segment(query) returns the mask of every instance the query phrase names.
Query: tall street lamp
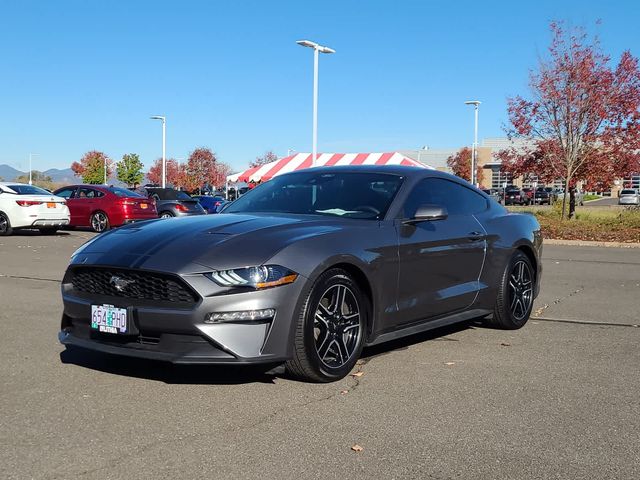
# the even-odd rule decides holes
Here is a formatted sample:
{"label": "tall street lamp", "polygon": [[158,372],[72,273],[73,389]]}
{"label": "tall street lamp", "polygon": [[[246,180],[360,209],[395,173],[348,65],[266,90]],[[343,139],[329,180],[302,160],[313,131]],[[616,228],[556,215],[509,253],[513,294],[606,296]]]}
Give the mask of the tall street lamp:
{"label": "tall street lamp", "polygon": [[162,188],[166,187],[166,116],[152,116],[149,118],[163,121],[162,122]]}
{"label": "tall street lamp", "polygon": [[474,137],[474,141],[472,149],[471,170],[471,183],[475,186],[477,186],[476,169],[477,161],[478,139],[478,114],[479,106],[482,102],[475,100],[471,101],[466,101],[465,104],[468,105],[474,105],[475,116]]}
{"label": "tall street lamp", "polygon": [[313,145],[312,166],[315,166],[317,155],[317,114],[318,92],[318,63],[319,53],[324,53],[328,54],[335,53],[335,50],[308,40],[298,40],[296,43],[304,47],[314,48],[314,72],[313,95]]}
{"label": "tall street lamp", "polygon": [[32,185],[32,157],[35,156],[40,155],[36,153],[30,153],[29,156],[29,185]]}

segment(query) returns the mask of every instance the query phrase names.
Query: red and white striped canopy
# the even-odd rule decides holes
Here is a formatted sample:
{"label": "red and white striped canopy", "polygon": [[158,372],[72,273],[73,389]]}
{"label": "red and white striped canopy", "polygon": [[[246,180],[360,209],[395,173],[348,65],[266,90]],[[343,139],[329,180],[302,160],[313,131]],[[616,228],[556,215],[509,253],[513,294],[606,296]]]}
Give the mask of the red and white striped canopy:
{"label": "red and white striped canopy", "polygon": [[[353,165],[396,165],[415,166],[425,168],[432,168],[396,152],[389,152],[385,153],[329,153],[317,154],[316,166]],[[239,173],[228,176],[227,181],[231,183],[240,182],[255,182],[266,181],[276,176],[293,171],[312,167],[312,153],[298,153],[258,167],[253,167]]]}

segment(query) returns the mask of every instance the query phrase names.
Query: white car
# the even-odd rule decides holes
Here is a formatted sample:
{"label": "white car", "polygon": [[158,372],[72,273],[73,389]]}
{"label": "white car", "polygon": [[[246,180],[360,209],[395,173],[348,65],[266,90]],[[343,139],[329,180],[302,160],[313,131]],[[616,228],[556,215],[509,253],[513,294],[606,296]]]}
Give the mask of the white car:
{"label": "white car", "polygon": [[16,229],[37,229],[44,234],[54,233],[61,227],[69,224],[70,218],[70,213],[64,198],[58,197],[41,188],[31,185],[14,182],[0,182],[0,236],[9,235]]}
{"label": "white car", "polygon": [[619,198],[619,202],[618,200],[619,205],[640,205],[640,194],[637,190],[633,189],[624,189],[620,191]]}

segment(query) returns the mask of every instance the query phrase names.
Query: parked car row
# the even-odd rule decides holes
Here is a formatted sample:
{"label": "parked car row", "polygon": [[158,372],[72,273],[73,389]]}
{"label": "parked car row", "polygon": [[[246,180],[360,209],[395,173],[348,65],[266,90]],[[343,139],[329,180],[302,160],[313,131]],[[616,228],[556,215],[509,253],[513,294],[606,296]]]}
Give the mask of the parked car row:
{"label": "parked car row", "polygon": [[51,192],[36,186],[13,182],[2,182],[0,186],[0,235],[10,235],[15,229],[37,229],[44,234],[54,233],[61,228],[89,227],[96,232],[101,232],[130,223],[154,219],[218,213],[228,201],[221,196],[213,196],[205,195],[193,197],[184,192],[169,188],[147,185],[134,191],[118,187],[102,185],[69,185]]}

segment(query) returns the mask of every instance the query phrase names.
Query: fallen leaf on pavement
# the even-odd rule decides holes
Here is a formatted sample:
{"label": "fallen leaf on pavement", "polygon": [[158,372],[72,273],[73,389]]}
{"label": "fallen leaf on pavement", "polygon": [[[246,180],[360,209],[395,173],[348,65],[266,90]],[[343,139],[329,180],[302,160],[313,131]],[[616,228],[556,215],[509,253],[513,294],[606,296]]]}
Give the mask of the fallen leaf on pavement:
{"label": "fallen leaf on pavement", "polygon": [[445,362],[444,364],[448,366],[456,365],[455,364],[455,362]]}
{"label": "fallen leaf on pavement", "polygon": [[343,390],[339,392],[341,393],[339,394],[344,395],[348,393],[348,390]]}
{"label": "fallen leaf on pavement", "polygon": [[350,375],[353,377],[360,377],[365,374],[363,373],[365,372],[360,371],[357,372]]}
{"label": "fallen leaf on pavement", "polygon": [[352,450],[356,452],[360,452],[364,450],[363,447],[357,444],[353,444],[355,445],[351,446],[351,450]]}
{"label": "fallen leaf on pavement", "polygon": [[503,342],[499,345],[506,347],[510,347],[512,345],[509,343]]}

